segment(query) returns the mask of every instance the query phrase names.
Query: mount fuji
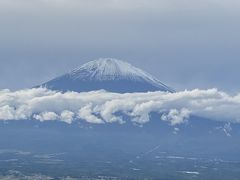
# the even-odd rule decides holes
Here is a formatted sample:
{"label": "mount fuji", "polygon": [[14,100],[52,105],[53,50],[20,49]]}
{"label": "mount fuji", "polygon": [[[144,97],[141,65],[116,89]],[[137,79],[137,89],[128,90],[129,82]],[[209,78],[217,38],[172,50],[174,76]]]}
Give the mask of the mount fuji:
{"label": "mount fuji", "polygon": [[72,71],[68,73],[47,82],[42,84],[41,86],[52,90],[63,91],[63,92],[70,91],[80,92],[89,91],[99,90],[103,89],[107,91],[114,92],[123,93],[138,92],[157,91],[174,92],[174,90],[162,83],[156,78],[148,73],[140,69],[135,67],[128,63],[120,60],[109,58],[102,58],[97,60],[91,61]]}
{"label": "mount fuji", "polygon": [[[240,169],[240,124],[221,121],[216,121],[196,116],[190,116],[187,122],[173,126],[165,121],[159,120],[161,115],[157,113],[149,113],[150,121],[144,125],[136,124],[124,113],[114,111],[113,113],[123,118],[126,123],[90,123],[78,117],[70,124],[49,119],[44,122],[32,119],[21,120],[0,121],[0,179],[104,179],[108,180],[149,179],[180,180],[193,179],[200,180],[204,179],[209,180],[216,179],[220,180],[231,179],[239,179]],[[57,91],[57,95],[70,91],[83,92],[103,89],[114,93],[109,93],[115,95],[119,93],[158,91],[168,92],[173,95],[174,90],[160,82],[157,78],[123,61],[108,58],[92,61],[66,74],[56,78],[39,86]],[[52,107],[48,97],[41,107],[36,102],[41,101],[38,96],[35,100],[24,102],[23,108],[3,106],[2,111],[26,111],[30,109],[41,112],[44,106],[53,111],[66,102],[68,110],[72,110],[68,102],[64,100],[57,101]],[[93,115],[89,111],[91,104],[78,113]],[[8,95],[11,106],[15,96]],[[98,118],[102,114],[93,114]],[[33,106],[28,108],[28,102]],[[65,110],[65,115],[70,112]],[[136,93],[140,94],[151,94],[149,93]],[[179,117],[173,113],[173,117]],[[3,103],[7,100],[1,99]],[[130,94],[123,94],[129,97]],[[21,101],[17,99],[17,104]]]}

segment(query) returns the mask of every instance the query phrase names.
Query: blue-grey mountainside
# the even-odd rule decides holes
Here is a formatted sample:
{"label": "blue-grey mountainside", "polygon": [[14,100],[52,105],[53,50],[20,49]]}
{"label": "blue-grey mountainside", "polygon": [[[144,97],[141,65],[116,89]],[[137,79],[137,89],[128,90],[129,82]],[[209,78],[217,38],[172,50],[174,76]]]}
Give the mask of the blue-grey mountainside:
{"label": "blue-grey mountainside", "polygon": [[52,90],[63,91],[63,92],[70,91],[82,92],[89,91],[99,90],[103,89],[107,91],[114,92],[122,93],[156,91],[174,92],[172,91],[174,90],[167,86],[162,83],[156,78],[148,73],[138,68],[137,68],[126,62],[110,58],[105,58],[91,61],[72,71],[68,73],[47,82],[41,85],[41,86]]}

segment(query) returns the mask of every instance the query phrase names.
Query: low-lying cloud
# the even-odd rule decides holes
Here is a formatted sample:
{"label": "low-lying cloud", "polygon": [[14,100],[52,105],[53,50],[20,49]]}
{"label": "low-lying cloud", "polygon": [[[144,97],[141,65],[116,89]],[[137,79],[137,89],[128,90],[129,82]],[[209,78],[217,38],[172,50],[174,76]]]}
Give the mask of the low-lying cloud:
{"label": "low-lying cloud", "polygon": [[74,121],[85,121],[89,123],[101,124],[117,122],[118,123],[123,123],[127,120],[123,116],[125,117],[134,123],[144,124],[151,120],[151,113],[155,113],[159,114],[159,120],[165,121],[173,125],[184,123],[192,115],[207,118],[218,121],[236,122],[240,122],[240,94],[232,96],[224,92],[218,91],[217,89],[201,90],[197,89],[189,91],[184,91],[173,93],[160,92],[132,93],[127,93],[123,94],[117,93],[112,93],[103,91],[81,92],[83,93],[71,92],[63,93],[49,90],[44,88],[39,88],[37,89],[29,89],[16,91],[4,90],[0,91],[0,120],[28,120],[51,121],[62,121],[67,123],[71,123]]}

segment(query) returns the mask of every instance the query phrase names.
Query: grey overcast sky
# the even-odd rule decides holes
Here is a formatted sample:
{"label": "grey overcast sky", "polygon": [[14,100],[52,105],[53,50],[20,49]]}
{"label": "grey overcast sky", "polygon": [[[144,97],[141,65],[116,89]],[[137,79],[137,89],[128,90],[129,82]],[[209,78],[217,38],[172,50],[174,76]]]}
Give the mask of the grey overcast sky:
{"label": "grey overcast sky", "polygon": [[199,88],[216,88],[231,92],[238,92],[240,88],[240,22],[240,0],[234,0],[117,0],[0,0],[0,88],[18,89],[34,86],[66,72],[88,61],[102,57],[111,57],[125,60],[136,66],[141,68],[158,77],[161,81],[177,90]]}

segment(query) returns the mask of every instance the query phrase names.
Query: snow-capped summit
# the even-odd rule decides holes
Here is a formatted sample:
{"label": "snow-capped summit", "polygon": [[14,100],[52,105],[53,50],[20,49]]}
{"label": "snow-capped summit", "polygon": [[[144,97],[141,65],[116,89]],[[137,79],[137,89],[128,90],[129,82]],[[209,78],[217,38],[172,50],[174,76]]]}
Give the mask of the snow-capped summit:
{"label": "snow-capped summit", "polygon": [[113,92],[125,93],[126,92],[135,92],[158,91],[164,91],[173,92],[173,90],[162,83],[156,78],[140,69],[135,67],[128,63],[120,60],[109,58],[102,58],[97,60],[91,61],[72,71],[66,74],[41,85],[50,89],[62,91],[77,91],[77,92],[98,90],[102,89]]}
{"label": "snow-capped summit", "polygon": [[85,64],[79,68],[71,72],[72,77],[79,79],[86,78],[98,80],[102,81],[103,80],[107,80],[126,79],[138,79],[142,77],[147,78],[149,75],[146,74],[141,70],[137,68],[126,62],[110,58],[104,58],[106,59],[100,58],[102,59],[95,60]]}

